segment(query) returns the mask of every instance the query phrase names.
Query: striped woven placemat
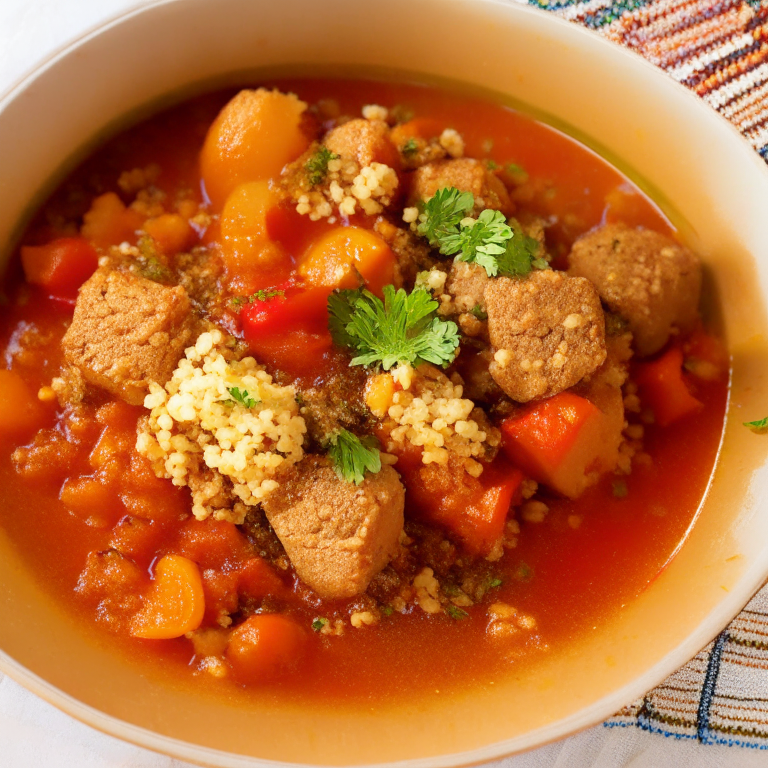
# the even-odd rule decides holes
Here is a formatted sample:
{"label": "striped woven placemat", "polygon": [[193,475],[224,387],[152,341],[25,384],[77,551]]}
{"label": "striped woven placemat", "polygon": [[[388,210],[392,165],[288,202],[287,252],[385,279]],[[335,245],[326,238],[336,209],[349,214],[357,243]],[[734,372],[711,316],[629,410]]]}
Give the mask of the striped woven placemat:
{"label": "striped woven placemat", "polygon": [[768,2],[759,0],[590,0],[581,3],[576,0],[529,0],[530,4],[546,9],[565,19],[579,23],[635,51],[696,93],[737,127],[768,163]]}
{"label": "striped woven placemat", "polygon": [[[694,92],[735,125],[768,163],[768,0],[617,0],[560,1],[529,0],[530,3],[587,27],[638,53]],[[768,585],[717,638],[665,682],[606,722],[606,727],[634,727],[676,738],[695,739],[702,743],[768,749]]]}

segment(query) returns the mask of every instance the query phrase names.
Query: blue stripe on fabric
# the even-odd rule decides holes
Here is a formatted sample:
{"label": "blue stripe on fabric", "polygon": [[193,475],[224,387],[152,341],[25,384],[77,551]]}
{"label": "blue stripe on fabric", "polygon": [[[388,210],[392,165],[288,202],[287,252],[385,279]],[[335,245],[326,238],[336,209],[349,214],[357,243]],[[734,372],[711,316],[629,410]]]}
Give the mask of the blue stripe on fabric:
{"label": "blue stripe on fabric", "polygon": [[[651,719],[638,717],[635,722],[623,722],[607,721],[602,724],[607,728],[638,728],[647,732],[678,740],[689,739],[698,739],[697,735],[693,733],[688,734],[669,731],[659,726],[652,724]],[[768,750],[768,743],[747,740],[724,736],[714,736],[710,730],[710,740],[702,743],[709,745],[735,746],[765,751]],[[755,739],[762,738],[756,735]]]}
{"label": "blue stripe on fabric", "polygon": [[723,650],[728,638],[727,629],[716,638],[710,655],[701,694],[697,716],[697,738],[703,743],[709,743],[710,735],[709,722],[710,710],[720,669]]}

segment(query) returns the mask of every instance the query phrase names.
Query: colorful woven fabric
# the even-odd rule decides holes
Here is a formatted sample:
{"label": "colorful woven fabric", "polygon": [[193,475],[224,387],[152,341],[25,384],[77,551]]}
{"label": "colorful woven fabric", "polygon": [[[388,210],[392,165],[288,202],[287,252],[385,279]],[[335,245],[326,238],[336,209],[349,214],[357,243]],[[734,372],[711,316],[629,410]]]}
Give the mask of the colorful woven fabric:
{"label": "colorful woven fabric", "polygon": [[[768,163],[768,0],[606,0],[528,1],[593,30],[613,41],[630,48],[694,91],[737,127]],[[664,683],[605,723],[607,727],[633,727],[680,739],[695,739],[702,743],[768,749],[768,589],[767,585],[719,637]]]}
{"label": "colorful woven fabric", "polygon": [[594,0],[529,0],[530,4],[546,9],[565,19],[579,23],[633,50],[666,71],[671,77],[690,88],[735,125],[768,163],[768,0]]}

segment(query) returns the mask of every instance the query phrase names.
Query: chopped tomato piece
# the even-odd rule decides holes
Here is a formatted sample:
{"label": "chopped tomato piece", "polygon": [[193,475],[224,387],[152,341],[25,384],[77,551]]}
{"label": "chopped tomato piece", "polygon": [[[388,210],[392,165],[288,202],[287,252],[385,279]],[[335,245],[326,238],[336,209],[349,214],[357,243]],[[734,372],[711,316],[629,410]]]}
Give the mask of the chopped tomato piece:
{"label": "chopped tomato piece", "polygon": [[115,192],[108,192],[94,199],[88,212],[85,213],[81,231],[81,235],[95,246],[105,248],[125,241],[136,243],[136,233],[142,226],[144,219],[140,214],[125,205]]}
{"label": "chopped tomato piece", "polygon": [[172,639],[183,635],[198,628],[202,622],[205,611],[205,599],[200,571],[194,562],[178,555],[165,555],[155,565],[155,577],[142,609],[134,618],[132,624],[132,634],[137,637],[148,639]]}
{"label": "chopped tomato piece", "polygon": [[247,682],[260,682],[272,679],[281,673],[295,668],[305,654],[308,641],[307,632],[293,620],[279,614],[262,614],[251,616],[233,631],[227,648],[226,655],[239,678]]}
{"label": "chopped tomato piece", "polygon": [[267,561],[260,557],[252,557],[244,562],[240,567],[238,573],[238,589],[241,594],[252,599],[261,599],[269,595],[281,595],[287,592],[285,585],[273,567],[269,565]]}
{"label": "chopped tomato piece", "polygon": [[187,220],[178,214],[170,214],[166,213],[154,218],[150,218],[144,222],[143,229],[155,242],[158,249],[162,254],[171,255],[183,251],[192,246],[197,238],[197,234]]}
{"label": "chopped tomato piece", "polygon": [[683,355],[680,348],[674,346],[653,362],[637,364],[634,378],[638,386],[641,401],[652,409],[656,423],[663,427],[668,425],[679,419],[703,409],[703,404],[691,394],[683,376]]}
{"label": "chopped tomato piece", "polygon": [[179,553],[196,562],[204,569],[230,569],[238,567],[250,556],[250,548],[246,539],[236,526],[226,521],[218,521],[210,518],[204,521],[190,519],[181,530],[177,546]]}
{"label": "chopped tomato piece", "polygon": [[22,265],[27,281],[40,286],[58,298],[72,299],[76,298],[79,287],[88,279],[98,266],[98,255],[93,245],[83,238],[78,237],[58,238],[42,246],[25,246],[21,248],[21,257]]}
{"label": "chopped tomato piece", "polygon": [[408,138],[417,138],[427,140],[440,135],[445,127],[443,123],[434,118],[422,117],[418,117],[394,127],[391,131],[391,138],[394,143],[399,145]]}
{"label": "chopped tomato piece", "polygon": [[90,526],[98,528],[111,528],[126,513],[117,494],[109,483],[104,482],[97,476],[81,476],[67,479],[61,489],[60,499],[68,511],[81,518]]}
{"label": "chopped tomato piece", "polygon": [[604,471],[609,460],[608,450],[614,451],[605,439],[605,416],[599,408],[588,400],[568,392],[564,392],[528,407],[522,414],[506,419],[501,426],[504,451],[514,464],[520,467],[533,478],[564,495],[571,497],[577,496],[592,482],[588,473]]}
{"label": "chopped tomato piece", "polygon": [[256,299],[242,307],[240,314],[245,340],[251,341],[277,334],[286,334],[293,330],[325,331],[327,327],[327,303],[330,292],[328,288],[312,288],[306,289],[289,286],[280,290],[277,295],[269,296],[270,291],[266,292],[267,299],[263,300]]}

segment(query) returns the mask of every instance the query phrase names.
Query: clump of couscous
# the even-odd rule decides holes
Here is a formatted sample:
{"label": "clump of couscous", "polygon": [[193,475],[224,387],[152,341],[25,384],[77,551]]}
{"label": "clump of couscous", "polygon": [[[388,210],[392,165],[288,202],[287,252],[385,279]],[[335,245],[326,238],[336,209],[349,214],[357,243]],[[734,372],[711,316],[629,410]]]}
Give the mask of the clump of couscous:
{"label": "clump of couscous", "polygon": [[[277,386],[252,357],[228,361],[221,331],[202,332],[194,346],[188,348],[165,388],[153,382],[143,404],[151,411],[138,435],[137,450],[149,459],[156,474],[172,480],[178,486],[190,485],[190,474],[200,473],[203,466],[229,481],[233,495],[243,504],[235,504],[227,520],[234,514],[240,524],[248,506],[255,506],[279,486],[275,476],[280,467],[298,462],[304,455],[303,442],[306,427],[296,402],[294,388]],[[204,502],[204,495],[193,488],[193,513],[198,520],[221,515]]]}

